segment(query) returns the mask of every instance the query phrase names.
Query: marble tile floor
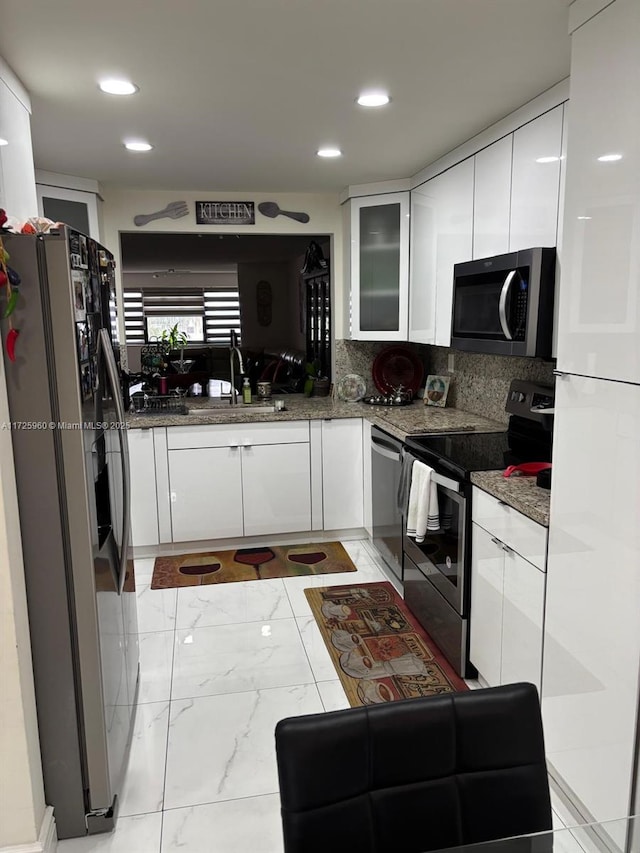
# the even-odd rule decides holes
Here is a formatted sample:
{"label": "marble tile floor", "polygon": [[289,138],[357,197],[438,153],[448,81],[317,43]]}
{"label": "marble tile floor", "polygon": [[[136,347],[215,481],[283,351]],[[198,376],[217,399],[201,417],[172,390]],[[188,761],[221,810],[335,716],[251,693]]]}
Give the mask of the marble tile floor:
{"label": "marble tile floor", "polygon": [[[302,590],[308,587],[387,580],[367,542],[360,541],[343,542],[358,572],[165,590],[150,590],[153,559],[136,561],[141,673],[140,698],[125,785],[121,793],[120,816],[114,833],[58,842],[58,853],[282,853],[277,775],[273,734],[279,718],[345,708],[349,706]],[[584,853],[580,847],[565,853]],[[556,811],[553,819],[563,824]]]}

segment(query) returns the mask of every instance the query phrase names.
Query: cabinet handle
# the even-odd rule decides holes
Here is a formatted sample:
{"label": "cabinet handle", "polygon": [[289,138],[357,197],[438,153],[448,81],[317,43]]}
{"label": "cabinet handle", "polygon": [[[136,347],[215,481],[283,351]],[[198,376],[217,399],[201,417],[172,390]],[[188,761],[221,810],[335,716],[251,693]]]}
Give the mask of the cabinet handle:
{"label": "cabinet handle", "polygon": [[249,443],[243,443],[243,447],[247,449],[251,449],[252,447],[253,446]]}
{"label": "cabinet handle", "polygon": [[236,443],[228,445],[230,446],[228,447],[233,450],[238,450],[239,445]]}
{"label": "cabinet handle", "polygon": [[503,547],[503,543],[501,541],[494,537],[491,537],[491,540],[495,545],[499,547]]}
{"label": "cabinet handle", "polygon": [[566,372],[555,369],[553,371],[553,375],[559,378],[563,379],[568,377],[568,375]]}

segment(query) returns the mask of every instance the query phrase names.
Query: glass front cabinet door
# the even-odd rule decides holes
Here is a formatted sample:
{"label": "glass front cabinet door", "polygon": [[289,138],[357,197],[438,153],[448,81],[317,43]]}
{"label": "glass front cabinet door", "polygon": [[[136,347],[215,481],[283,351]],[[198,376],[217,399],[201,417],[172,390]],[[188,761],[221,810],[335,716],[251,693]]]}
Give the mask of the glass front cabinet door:
{"label": "glass front cabinet door", "polygon": [[351,338],[360,340],[406,341],[408,333],[409,235],[409,191],[351,199],[350,231],[351,235]]}

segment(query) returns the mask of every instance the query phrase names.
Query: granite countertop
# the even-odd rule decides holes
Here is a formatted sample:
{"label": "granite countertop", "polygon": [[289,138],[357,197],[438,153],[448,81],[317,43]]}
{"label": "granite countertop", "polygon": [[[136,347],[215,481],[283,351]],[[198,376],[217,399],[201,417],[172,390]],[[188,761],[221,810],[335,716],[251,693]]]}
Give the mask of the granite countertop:
{"label": "granite countertop", "polygon": [[286,410],[281,412],[248,412],[243,414],[241,402],[234,408],[224,406],[218,411],[199,414],[197,410],[212,406],[210,398],[188,398],[184,401],[191,410],[188,415],[172,414],[129,414],[126,420],[130,428],[141,428],[196,425],[286,421],[362,417],[401,440],[410,435],[445,432],[475,431],[480,432],[505,431],[506,425],[459,409],[425,406],[420,399],[408,406],[393,408],[377,407],[362,403],[347,403],[333,400],[329,397],[309,398],[302,395],[288,395],[277,399],[284,399]]}
{"label": "granite countertop", "polygon": [[541,525],[548,527],[549,523],[550,491],[536,486],[536,477],[512,476],[504,479],[502,471],[490,471],[488,472],[476,472],[471,474],[472,483],[525,515]]}

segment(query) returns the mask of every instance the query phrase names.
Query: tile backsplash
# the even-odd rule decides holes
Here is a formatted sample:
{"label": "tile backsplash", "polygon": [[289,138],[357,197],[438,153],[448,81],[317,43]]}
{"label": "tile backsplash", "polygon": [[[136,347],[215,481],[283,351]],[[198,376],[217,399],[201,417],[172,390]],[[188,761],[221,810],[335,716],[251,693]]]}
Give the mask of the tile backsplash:
{"label": "tile backsplash", "polygon": [[[427,374],[449,375],[451,380],[447,402],[448,406],[468,411],[504,423],[508,422],[508,416],[504,409],[507,393],[511,380],[515,378],[533,381],[554,386],[553,363],[537,359],[469,353],[443,347],[415,344],[406,344],[418,354],[425,366],[425,379]],[[372,377],[372,364],[376,354],[389,345],[384,342],[368,342],[348,340],[335,340],[335,367],[334,382],[347,373],[357,373],[367,381],[367,394],[377,393]],[[454,370],[450,375],[447,371],[449,353],[454,354]]]}

